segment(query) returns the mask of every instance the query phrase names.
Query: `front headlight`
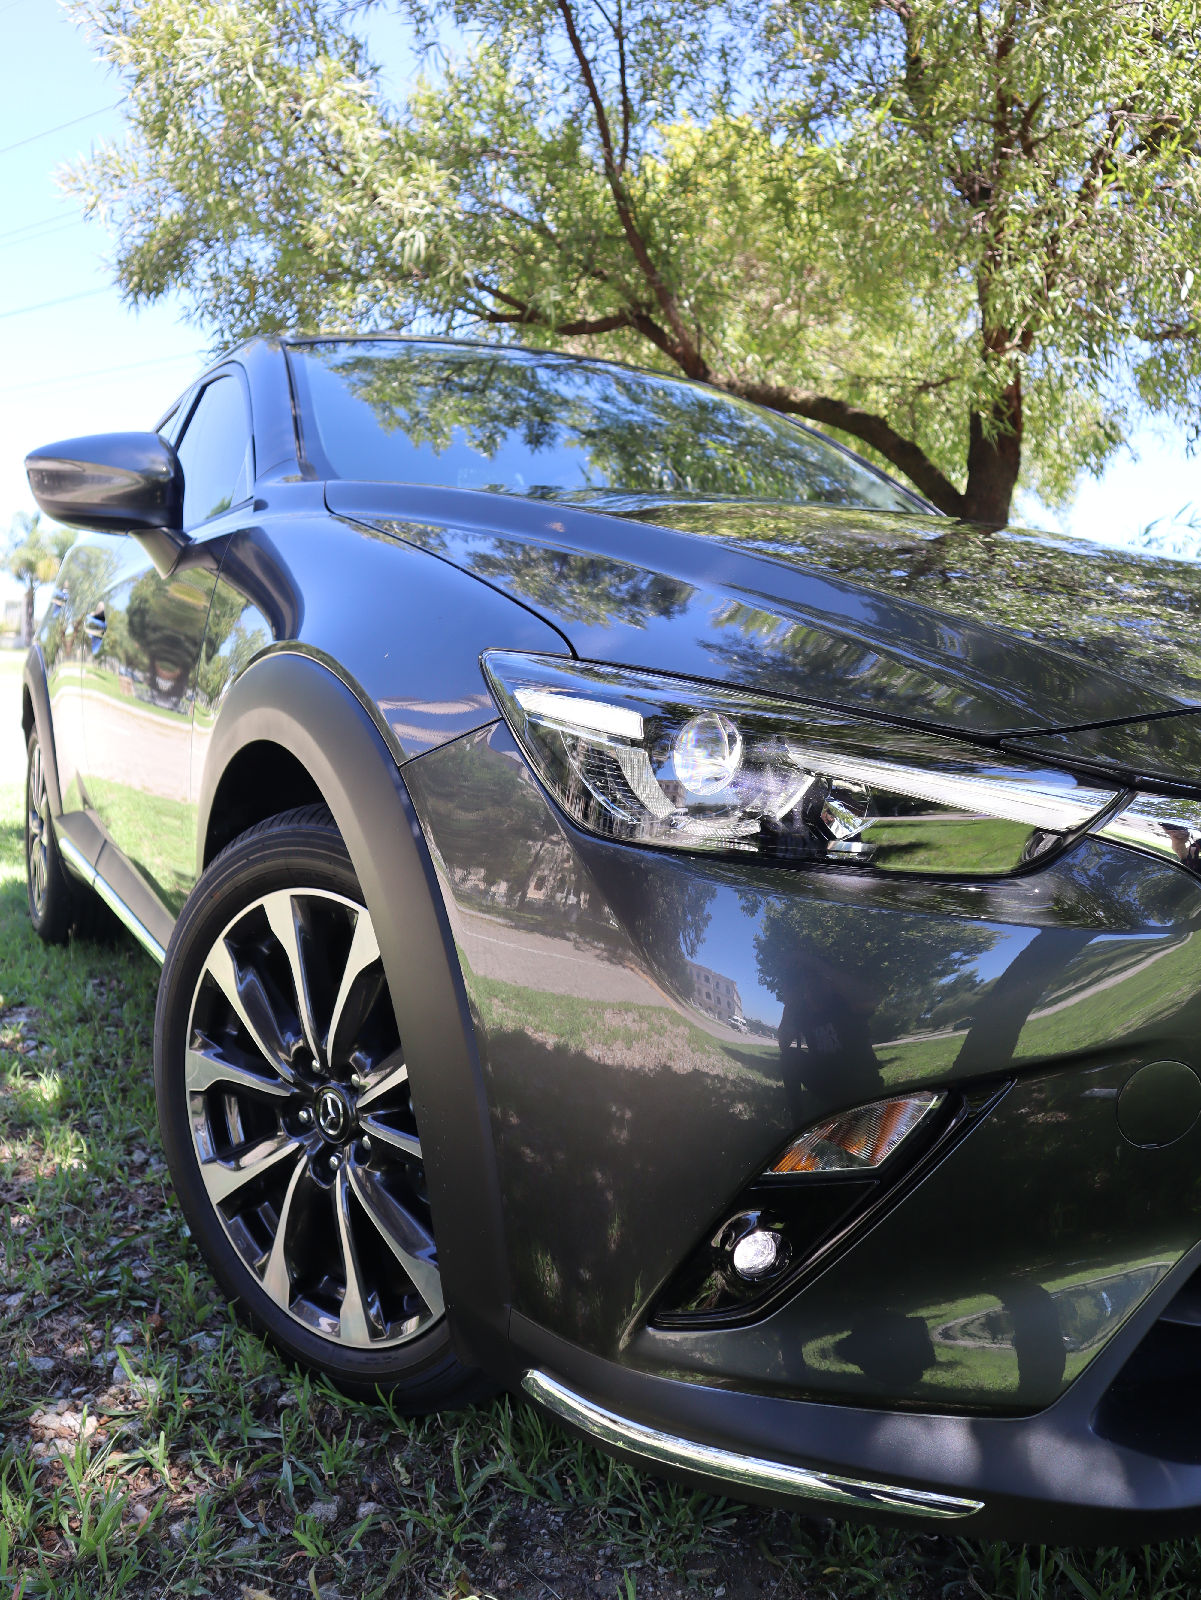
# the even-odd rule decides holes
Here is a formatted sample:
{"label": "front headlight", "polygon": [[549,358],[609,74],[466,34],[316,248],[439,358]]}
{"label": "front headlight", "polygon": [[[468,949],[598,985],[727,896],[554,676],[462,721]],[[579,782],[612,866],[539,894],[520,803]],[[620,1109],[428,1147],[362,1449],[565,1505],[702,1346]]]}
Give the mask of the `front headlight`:
{"label": "front headlight", "polygon": [[1117,792],[1083,787],[1072,775],[940,737],[778,699],[662,674],[493,650],[482,658],[486,675],[503,715],[549,792],[574,822],[600,836],[664,848],[754,855],[768,860],[868,865],[877,870],[972,876],[1005,874],[1032,862],[1091,824],[1117,798]]}

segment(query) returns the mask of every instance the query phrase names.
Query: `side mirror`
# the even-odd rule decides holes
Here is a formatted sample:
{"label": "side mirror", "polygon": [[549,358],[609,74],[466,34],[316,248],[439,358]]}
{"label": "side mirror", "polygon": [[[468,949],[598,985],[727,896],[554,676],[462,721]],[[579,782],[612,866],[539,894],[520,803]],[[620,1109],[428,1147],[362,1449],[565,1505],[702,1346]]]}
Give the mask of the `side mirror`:
{"label": "side mirror", "polygon": [[25,468],[32,492],[41,510],[59,522],[91,530],[118,533],[147,533],[158,531],[175,535],[182,544],[183,471],[173,448],[155,432],[132,432],[96,435],[59,442],[36,449],[25,457]]}

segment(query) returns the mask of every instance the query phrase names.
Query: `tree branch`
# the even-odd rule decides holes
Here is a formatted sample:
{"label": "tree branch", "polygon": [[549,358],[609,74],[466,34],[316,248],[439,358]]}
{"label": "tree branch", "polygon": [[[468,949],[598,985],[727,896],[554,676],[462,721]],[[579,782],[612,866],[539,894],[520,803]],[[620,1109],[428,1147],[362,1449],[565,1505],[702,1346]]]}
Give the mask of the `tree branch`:
{"label": "tree branch", "polygon": [[610,127],[589,60],[578,34],[569,0],[558,0],[558,6],[592,106],[603,150],[606,174],[622,227],[633,254],[675,338],[676,348],[668,352],[689,376],[704,381],[709,378],[709,370],[692,341],[675,304],[674,297],[668,289],[651,259],[648,248],[637,226],[614,153]]}
{"label": "tree branch", "polygon": [[901,435],[883,418],[830,396],[749,382],[711,380],[715,386],[772,410],[805,418],[848,433],[872,447],[910,479],[924,496],[948,516],[963,516],[964,496],[934,464],[917,444]]}
{"label": "tree branch", "polygon": [[589,336],[636,328],[663,349],[669,342],[665,334],[648,317],[636,310],[613,313],[605,317],[589,319],[583,318],[563,323],[552,323],[530,305],[491,285],[479,284],[479,290],[513,309],[509,312],[498,312],[486,306],[471,308],[473,313],[492,326],[539,326],[561,336]]}

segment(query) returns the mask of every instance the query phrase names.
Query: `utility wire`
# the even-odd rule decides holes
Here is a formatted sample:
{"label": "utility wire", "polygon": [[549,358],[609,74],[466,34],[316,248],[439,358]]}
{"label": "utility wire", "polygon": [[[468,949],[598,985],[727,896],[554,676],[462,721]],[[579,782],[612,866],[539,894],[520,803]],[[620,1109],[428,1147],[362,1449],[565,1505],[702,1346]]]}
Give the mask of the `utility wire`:
{"label": "utility wire", "polygon": [[39,232],[30,233],[24,237],[16,239],[5,239],[0,236],[0,249],[13,248],[32,244],[77,226],[83,221],[82,217],[62,222],[57,226],[44,229]]}
{"label": "utility wire", "polygon": [[45,130],[4,147],[0,147],[0,157],[52,134],[74,126],[93,117],[117,108],[122,102],[118,101],[108,106],[101,108]]}
{"label": "utility wire", "polygon": [[0,389],[0,396],[75,383],[81,383],[90,379],[179,362],[187,361],[199,367],[204,359],[199,355],[184,353],[179,355],[157,358],[53,379],[41,380]]}
{"label": "utility wire", "polygon": [[8,240],[59,221],[63,220],[63,215],[61,211],[54,215],[25,224],[11,230],[4,234],[0,234],[0,244]]}
{"label": "utility wire", "polygon": [[101,294],[111,292],[106,286],[88,291],[81,292],[57,299],[4,312],[0,312],[0,320],[6,320],[20,315],[53,308],[65,304]]}

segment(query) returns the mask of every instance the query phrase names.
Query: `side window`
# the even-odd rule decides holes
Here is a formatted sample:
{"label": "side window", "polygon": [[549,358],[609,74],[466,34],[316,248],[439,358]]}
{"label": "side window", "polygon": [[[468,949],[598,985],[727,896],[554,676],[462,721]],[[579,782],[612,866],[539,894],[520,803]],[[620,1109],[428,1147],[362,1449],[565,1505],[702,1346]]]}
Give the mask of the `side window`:
{"label": "side window", "polygon": [[190,388],[181,399],[174,404],[157,430],[161,436],[174,446],[178,444],[178,438],[189,412],[194,392]]}
{"label": "side window", "polygon": [[176,448],[184,473],[184,528],[191,528],[249,497],[253,484],[253,451],[250,423],[240,382],[233,376],[221,376],[205,387]]}

